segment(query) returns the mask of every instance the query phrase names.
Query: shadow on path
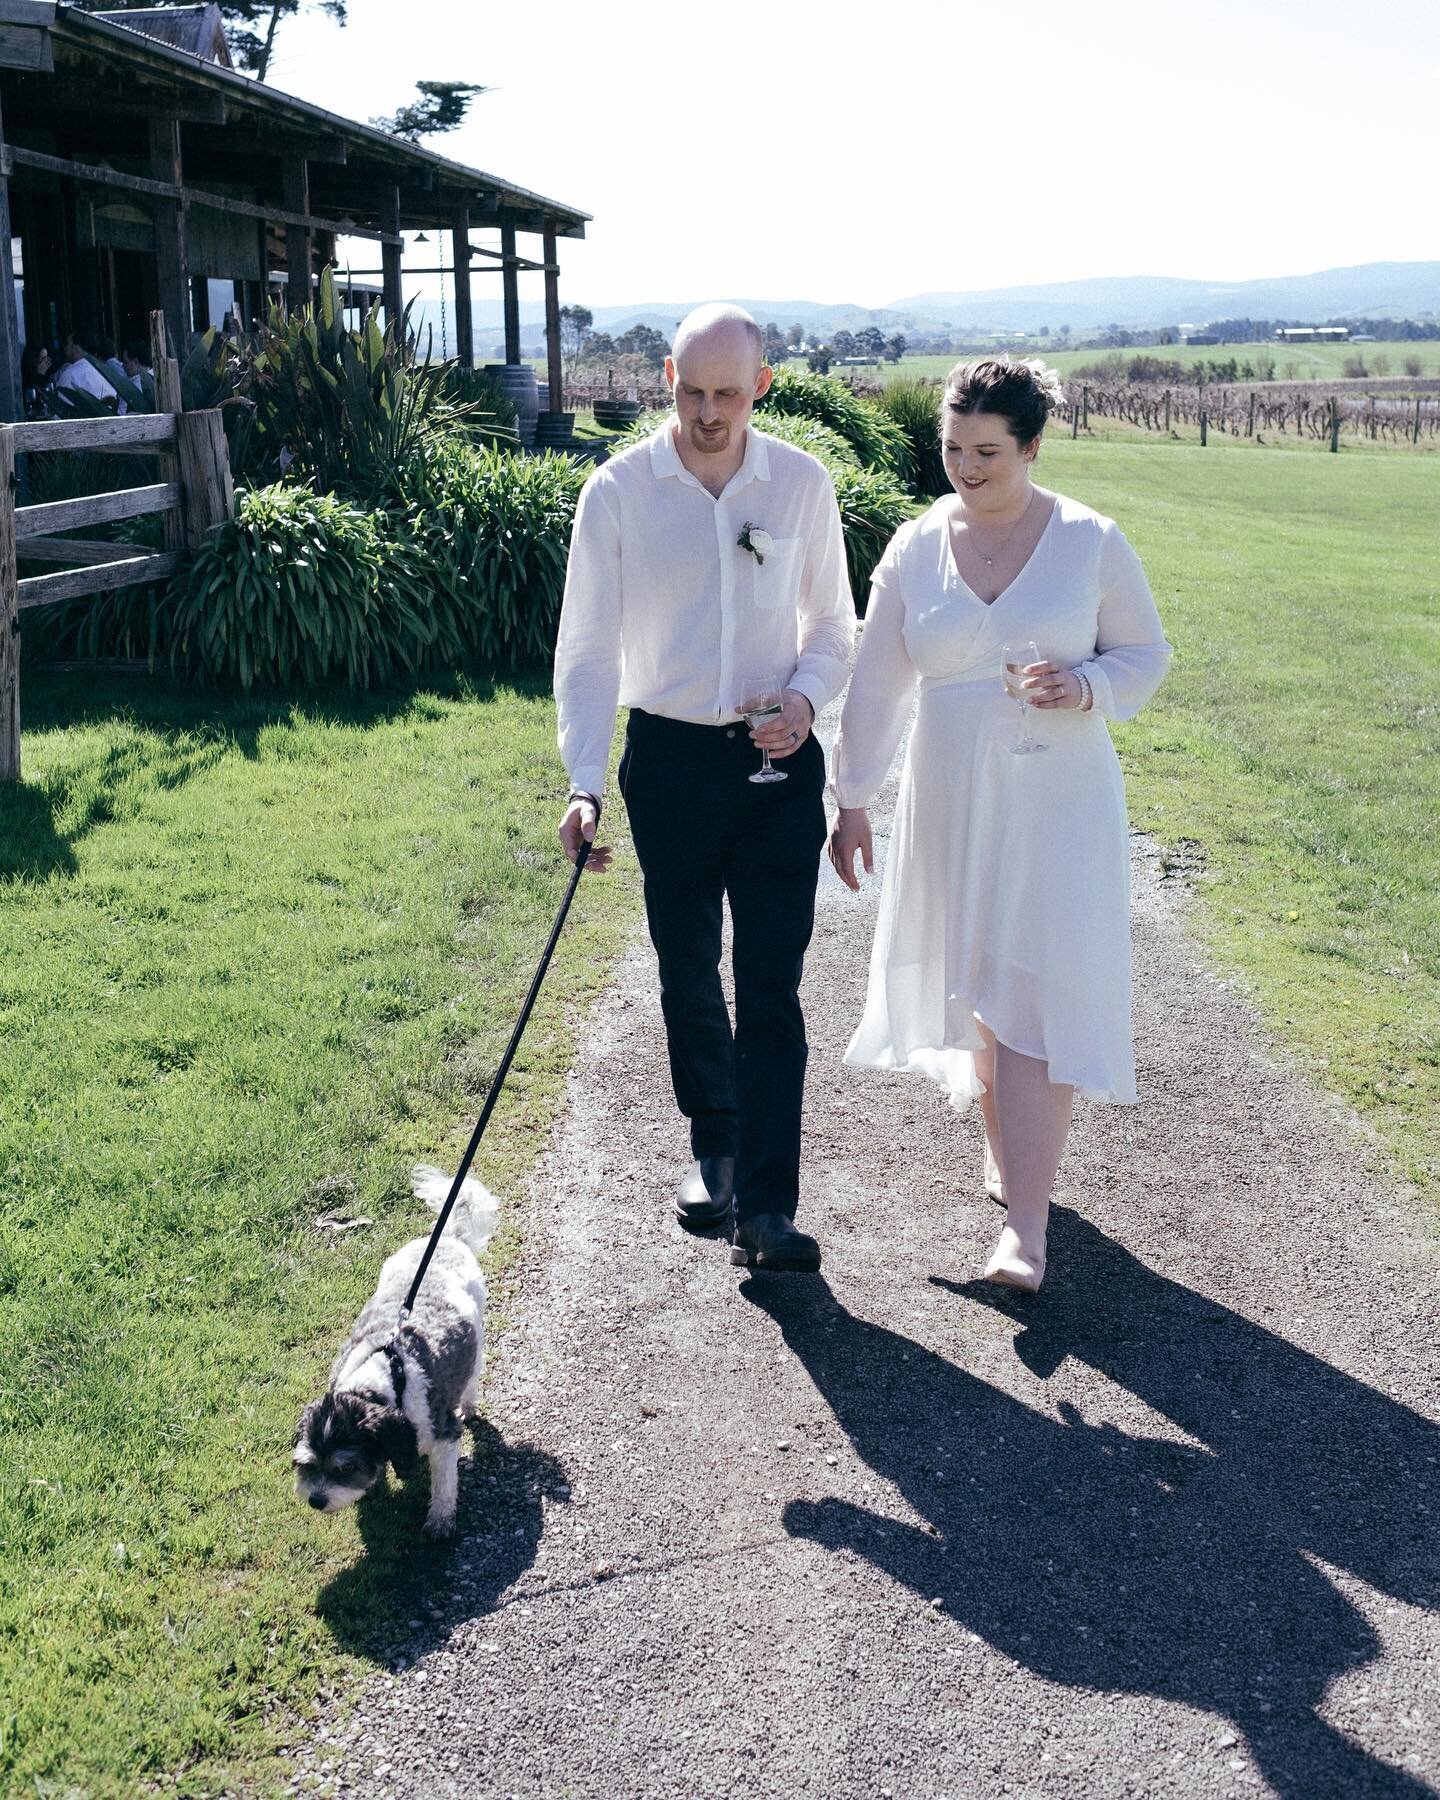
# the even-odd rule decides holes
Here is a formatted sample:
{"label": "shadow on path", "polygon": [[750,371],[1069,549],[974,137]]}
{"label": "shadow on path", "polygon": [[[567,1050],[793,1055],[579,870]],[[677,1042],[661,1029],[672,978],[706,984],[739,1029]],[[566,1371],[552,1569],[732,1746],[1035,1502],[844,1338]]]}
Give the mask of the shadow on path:
{"label": "shadow on path", "polygon": [[941,1596],[951,1615],[1043,1679],[1078,1687],[1157,1696],[1227,1716],[1245,1736],[1265,1777],[1282,1797],[1433,1794],[1429,1785],[1372,1757],[1317,1716],[1328,1682],[1380,1653],[1374,1631],[1311,1558],[1319,1558],[1408,1603],[1434,1608],[1440,1596],[1433,1524],[1440,1428],[1248,1320],[1155,1273],[1074,1213],[1055,1208],[1051,1230],[1056,1278],[1036,1300],[931,1276],[934,1285],[1023,1322],[1015,1353],[1042,1380],[1073,1356],[1134,1394],[1196,1442],[1190,1446],[1091,1425],[1063,1402],[1060,1420],[1036,1411],[900,1334],[852,1316],[822,1281],[752,1277],[740,1290],[774,1319],[862,1458],[906,1499],[927,1527],[905,1526],[838,1499],[788,1504],[786,1529],[831,1550],[850,1549],[924,1597]]}
{"label": "shadow on path", "polygon": [[544,1500],[569,1496],[568,1480],[559,1461],[531,1445],[509,1445],[488,1421],[472,1423],[472,1457],[461,1467],[456,1534],[446,1543],[432,1543],[420,1530],[430,1495],[423,1473],[406,1483],[378,1487],[358,1503],[359,1528],[367,1554],[337,1575],[319,1593],[316,1609],[338,1642],[350,1652],[387,1666],[414,1661],[447,1639],[458,1620],[488,1614],[532,1563],[544,1528]]}

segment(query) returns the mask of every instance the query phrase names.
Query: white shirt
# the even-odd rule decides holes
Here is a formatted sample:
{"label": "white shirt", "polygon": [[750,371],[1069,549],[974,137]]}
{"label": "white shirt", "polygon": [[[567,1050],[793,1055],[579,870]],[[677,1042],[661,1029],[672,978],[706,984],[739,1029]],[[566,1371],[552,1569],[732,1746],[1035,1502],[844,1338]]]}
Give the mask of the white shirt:
{"label": "white shirt", "polygon": [[[837,503],[828,473],[816,459],[749,426],[742,465],[717,500],[684,466],[676,449],[673,420],[645,441],[626,450],[599,468],[582,491],[573,531],[554,669],[560,749],[573,786],[598,795],[603,791],[617,707],[622,704],[676,720],[713,726],[736,720],[743,689],[771,676],[804,694],[817,712],[844,687],[856,629]],[[738,542],[746,526],[765,531],[773,541],[762,562]]]}
{"label": "white shirt", "polygon": [[54,377],[54,386],[58,388],[74,387],[101,399],[118,399],[117,389],[88,360],[83,357],[75,362],[61,364]]}

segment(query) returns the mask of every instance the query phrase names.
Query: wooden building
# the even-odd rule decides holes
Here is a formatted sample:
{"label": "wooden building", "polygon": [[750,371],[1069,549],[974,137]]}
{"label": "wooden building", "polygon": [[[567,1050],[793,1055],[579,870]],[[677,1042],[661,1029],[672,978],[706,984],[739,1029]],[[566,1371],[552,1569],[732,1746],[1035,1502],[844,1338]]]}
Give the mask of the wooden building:
{"label": "wooden building", "polygon": [[67,325],[88,345],[144,336],[150,310],[163,309],[175,353],[183,356],[193,332],[209,325],[210,282],[233,282],[244,319],[259,317],[280,276],[292,304],[308,296],[341,236],[374,243],[385,312],[400,314],[402,231],[448,234],[447,273],[454,270],[454,339],[461,362],[473,363],[472,280],[493,271],[503,287],[506,362],[520,362],[518,270],[544,270],[551,393],[561,393],[557,240],[583,237],[587,214],[276,90],[232,70],[215,5],[104,15],[42,0],[0,0],[0,280],[10,304],[0,303],[0,419],[19,417],[21,349],[26,341],[53,343]]}

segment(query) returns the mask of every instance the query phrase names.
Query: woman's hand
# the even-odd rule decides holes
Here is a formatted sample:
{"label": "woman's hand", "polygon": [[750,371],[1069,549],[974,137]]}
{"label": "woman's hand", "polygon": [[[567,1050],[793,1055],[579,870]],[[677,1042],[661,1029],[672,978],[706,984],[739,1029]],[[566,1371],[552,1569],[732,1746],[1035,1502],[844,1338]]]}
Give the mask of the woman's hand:
{"label": "woman's hand", "polygon": [[1040,710],[1073,709],[1082,705],[1084,692],[1080,679],[1073,670],[1065,669],[1051,660],[1025,665],[1025,678],[1021,684],[1028,704]]}
{"label": "woman's hand", "polygon": [[749,733],[757,748],[768,749],[772,763],[794,754],[810,734],[813,718],[813,709],[808,698],[797,690],[788,687],[782,692],[783,711]]}
{"label": "woman's hand", "polygon": [[859,892],[860,882],[855,870],[855,855],[859,851],[866,874],[873,874],[873,842],[867,808],[840,808],[830,833],[828,848],[829,859],[843,883],[853,891]]}

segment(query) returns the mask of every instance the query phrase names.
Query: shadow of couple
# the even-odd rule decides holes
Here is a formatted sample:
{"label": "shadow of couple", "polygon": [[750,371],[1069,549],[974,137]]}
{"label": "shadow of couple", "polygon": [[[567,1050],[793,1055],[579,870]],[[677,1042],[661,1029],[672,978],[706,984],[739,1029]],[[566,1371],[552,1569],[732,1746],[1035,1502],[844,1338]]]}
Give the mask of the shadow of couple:
{"label": "shadow of couple", "polygon": [[1429,1784],[1369,1753],[1318,1716],[1328,1682],[1380,1655],[1378,1636],[1320,1565],[1330,1564],[1404,1603],[1435,1609],[1440,1580],[1428,1507],[1440,1492],[1440,1429],[1425,1418],[1239,1315],[1154,1272],[1075,1214],[1055,1208],[1050,1236],[1061,1280],[1034,1300],[982,1283],[931,1282],[1021,1322],[1015,1353],[1042,1380],[1072,1356],[1129,1391],[1193,1442],[1129,1435],[1060,1403],[1058,1418],[1036,1411],[897,1332],[851,1315],[821,1279],[751,1277],[740,1291],[773,1319],[865,1463],[898,1490],[923,1523],[906,1526],[838,1498],[791,1502],[783,1511],[786,1530],[831,1551],[850,1550],[925,1598],[941,1597],[950,1615],[1037,1676],[1074,1688],[1156,1696],[1227,1716],[1281,1796],[1434,1794]]}

